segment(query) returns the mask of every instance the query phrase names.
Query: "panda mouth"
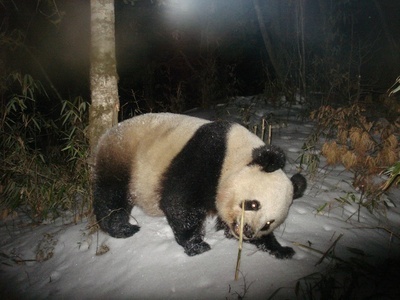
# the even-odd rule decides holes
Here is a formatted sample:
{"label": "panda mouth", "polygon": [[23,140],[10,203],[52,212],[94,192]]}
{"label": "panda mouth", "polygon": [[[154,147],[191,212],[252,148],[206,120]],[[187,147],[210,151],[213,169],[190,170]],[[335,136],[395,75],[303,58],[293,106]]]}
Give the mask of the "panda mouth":
{"label": "panda mouth", "polygon": [[[243,238],[247,240],[256,238],[256,236],[255,232],[251,226],[246,223],[243,227]],[[237,221],[231,224],[231,231],[233,235],[237,238],[241,237],[240,236],[240,223],[241,222]],[[270,231],[271,227],[271,225],[275,222],[275,218],[266,223],[262,229],[258,231],[258,232],[262,234],[266,234]]]}
{"label": "panda mouth", "polygon": [[[254,232],[252,228],[246,222],[243,227],[243,235],[244,239],[252,239],[254,236]],[[236,238],[239,238],[240,234],[240,222],[234,222],[231,227],[233,229],[232,231]]]}

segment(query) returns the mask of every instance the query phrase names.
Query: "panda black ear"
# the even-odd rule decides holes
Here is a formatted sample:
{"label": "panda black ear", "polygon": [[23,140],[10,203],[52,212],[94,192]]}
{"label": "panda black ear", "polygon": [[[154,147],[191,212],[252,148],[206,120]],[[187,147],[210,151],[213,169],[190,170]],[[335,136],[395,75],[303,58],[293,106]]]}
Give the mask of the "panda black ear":
{"label": "panda black ear", "polygon": [[298,173],[291,177],[291,179],[293,186],[294,189],[293,194],[293,200],[301,197],[303,194],[307,186],[307,182],[305,177],[302,175]]}
{"label": "panda black ear", "polygon": [[252,157],[253,159],[249,165],[257,165],[261,166],[264,172],[272,172],[283,168],[286,162],[286,158],[284,153],[279,147],[273,146],[261,146],[261,147],[253,149]]}

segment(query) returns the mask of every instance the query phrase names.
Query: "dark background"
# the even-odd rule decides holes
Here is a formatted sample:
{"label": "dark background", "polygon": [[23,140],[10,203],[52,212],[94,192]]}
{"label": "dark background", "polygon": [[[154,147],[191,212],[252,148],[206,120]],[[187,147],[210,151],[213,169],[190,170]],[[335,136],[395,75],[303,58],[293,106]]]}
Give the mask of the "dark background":
{"label": "dark background", "polygon": [[[315,1],[271,0],[259,1],[267,30],[279,59],[284,66],[284,78],[278,79],[263,42],[253,3],[249,0],[178,0],[154,1],[147,0],[129,1],[115,0],[116,44],[120,96],[123,109],[130,106],[139,105],[143,111],[158,110],[180,111],[197,106],[209,106],[237,95],[272,94],[305,89],[300,73],[304,65],[308,95],[315,93],[324,94],[328,102],[339,103],[351,100],[356,93],[374,95],[385,92],[400,74],[400,2],[396,0],[325,0]],[[55,95],[55,90],[64,98],[72,98],[79,95],[89,100],[90,1],[70,0],[41,1],[23,0],[0,1],[1,17],[1,51],[0,55],[1,77],[6,77],[13,71],[30,74],[45,86],[52,106],[57,106],[59,101]],[[3,103],[11,89],[3,90]]]}

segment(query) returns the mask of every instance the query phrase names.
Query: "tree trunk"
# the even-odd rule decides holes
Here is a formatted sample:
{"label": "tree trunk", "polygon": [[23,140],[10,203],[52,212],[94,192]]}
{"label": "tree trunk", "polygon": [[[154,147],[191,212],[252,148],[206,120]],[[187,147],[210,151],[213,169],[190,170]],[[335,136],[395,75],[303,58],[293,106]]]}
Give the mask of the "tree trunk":
{"label": "tree trunk", "polygon": [[116,68],[115,43],[115,27],[114,0],[91,0],[91,54],[90,58],[91,62],[90,73],[91,103],[89,114],[89,137],[91,153],[92,155],[101,135],[109,128],[118,123],[119,100],[117,83],[118,79]]}
{"label": "tree trunk", "polygon": [[302,89],[301,92],[305,97],[307,93],[306,70],[306,61],[305,44],[305,40],[304,36],[305,32],[304,25],[304,0],[298,0],[296,10],[296,17],[297,39],[297,49],[299,57],[299,74],[300,80],[299,84]]}
{"label": "tree trunk", "polygon": [[393,54],[398,53],[399,47],[398,43],[396,41],[393,37],[391,33],[387,22],[387,18],[385,16],[381,6],[378,1],[374,0],[373,2],[378,12],[378,14],[380,18],[384,34],[393,52]]}
{"label": "tree trunk", "polygon": [[253,3],[257,17],[260,29],[266,50],[270,59],[272,65],[275,71],[277,77],[282,83],[284,82],[285,72],[284,72],[282,63],[277,54],[275,50],[276,48],[277,47],[273,47],[271,39],[266,27],[262,12],[258,0],[253,0]]}

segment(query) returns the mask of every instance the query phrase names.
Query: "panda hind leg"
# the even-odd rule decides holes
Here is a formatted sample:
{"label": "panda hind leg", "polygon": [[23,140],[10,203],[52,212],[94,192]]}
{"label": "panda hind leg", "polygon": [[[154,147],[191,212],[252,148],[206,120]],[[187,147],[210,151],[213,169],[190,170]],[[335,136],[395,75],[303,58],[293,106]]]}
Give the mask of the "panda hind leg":
{"label": "panda hind leg", "polygon": [[94,197],[93,206],[97,221],[101,229],[106,232],[111,236],[117,238],[127,238],[139,231],[140,227],[129,223],[130,213],[133,207],[128,200],[127,195],[123,188],[113,188],[109,185],[105,185],[95,184],[94,191]]}
{"label": "panda hind leg", "polygon": [[263,251],[268,252],[276,258],[279,259],[288,259],[292,258],[295,253],[295,252],[291,247],[287,247],[281,246],[277,240],[276,239],[273,233],[271,233],[259,239],[253,240],[249,240],[248,242],[257,246],[257,248]]}
{"label": "panda hind leg", "polygon": [[[127,238],[133,235],[139,231],[140,227],[129,223],[129,213],[124,210],[122,211],[117,211],[111,212],[109,217],[104,222],[100,222],[100,227],[107,232],[111,236],[115,238]],[[103,228],[102,226],[103,223]]]}

